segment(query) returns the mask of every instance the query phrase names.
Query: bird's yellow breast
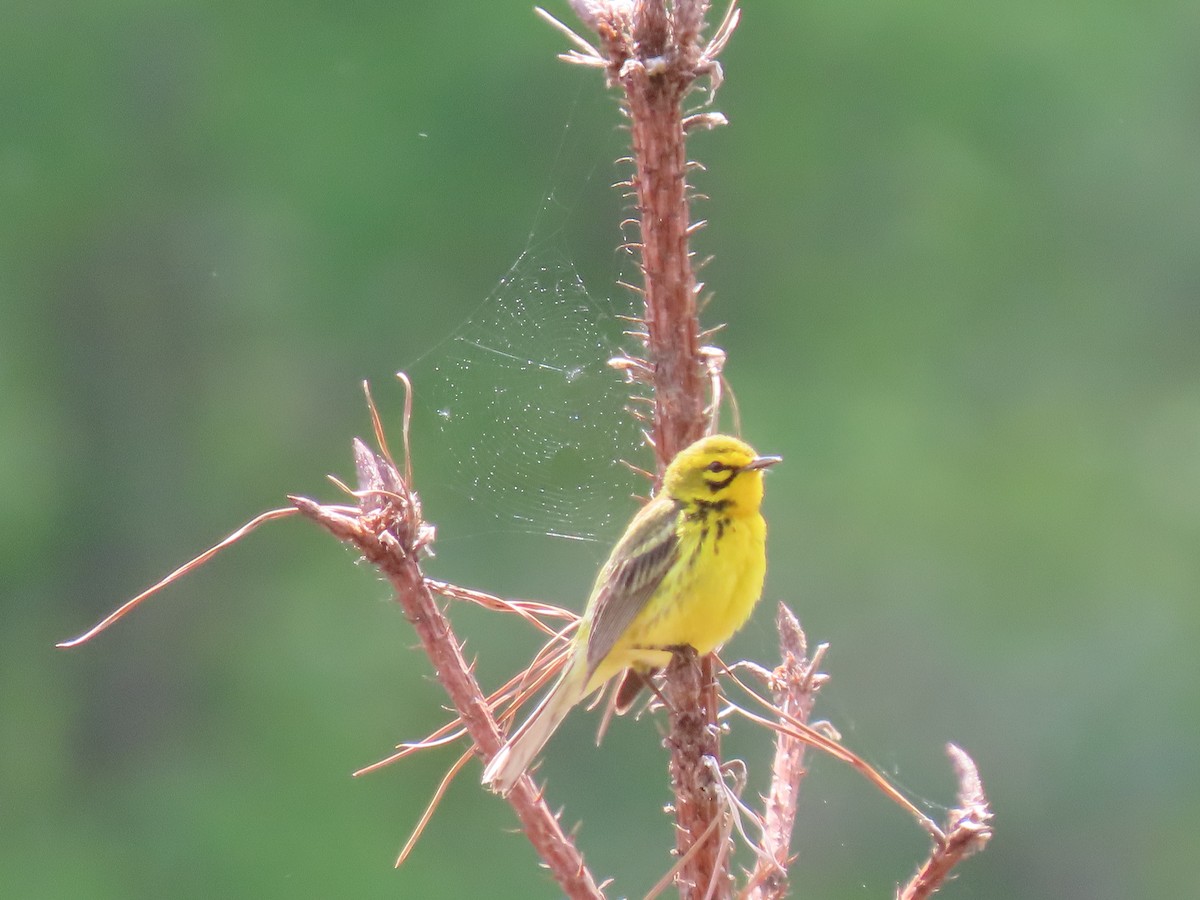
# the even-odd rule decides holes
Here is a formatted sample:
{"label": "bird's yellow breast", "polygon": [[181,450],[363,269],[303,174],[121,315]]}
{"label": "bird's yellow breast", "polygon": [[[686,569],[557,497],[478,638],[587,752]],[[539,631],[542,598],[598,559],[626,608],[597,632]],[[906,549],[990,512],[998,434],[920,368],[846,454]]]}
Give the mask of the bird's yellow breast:
{"label": "bird's yellow breast", "polygon": [[703,655],[723,644],[742,626],[752,611],[761,593],[765,572],[765,522],[757,511],[733,515],[721,510],[712,510],[699,517],[683,512],[678,527],[680,565],[674,566],[619,643],[625,647],[664,648],[687,644]]}

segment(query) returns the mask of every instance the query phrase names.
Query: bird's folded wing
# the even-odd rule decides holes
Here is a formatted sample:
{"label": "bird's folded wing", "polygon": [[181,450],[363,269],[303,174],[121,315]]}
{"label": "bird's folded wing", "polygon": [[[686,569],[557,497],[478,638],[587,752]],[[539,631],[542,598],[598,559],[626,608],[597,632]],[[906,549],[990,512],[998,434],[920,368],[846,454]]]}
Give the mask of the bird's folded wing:
{"label": "bird's folded wing", "polygon": [[658,498],[641,511],[614,550],[598,578],[589,605],[591,625],[587,643],[587,663],[589,675],[610,651],[662,583],[666,574],[677,561],[679,554],[679,539],[676,531],[679,505],[664,498]]}

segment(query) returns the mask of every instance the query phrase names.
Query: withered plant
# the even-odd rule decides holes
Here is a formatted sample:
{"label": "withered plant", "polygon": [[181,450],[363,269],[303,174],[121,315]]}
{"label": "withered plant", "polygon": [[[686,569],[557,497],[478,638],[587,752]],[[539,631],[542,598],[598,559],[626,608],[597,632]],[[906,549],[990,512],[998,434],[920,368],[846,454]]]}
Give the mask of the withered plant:
{"label": "withered plant", "polygon": [[[776,614],[781,659],[771,670],[746,661],[726,666],[717,656],[678,651],[657,686],[658,706],[666,710],[668,766],[676,825],[675,859],[649,897],[674,884],[682,898],[782,898],[788,893],[791,837],[809,747],[849,763],[910,814],[931,837],[932,852],[895,896],[904,900],[928,897],[941,888],[955,864],[983,847],[990,837],[990,812],[977,771],[965,751],[947,746],[959,785],[958,803],[942,826],[932,821],[864,761],[843,746],[832,728],[807,724],[818,692],[828,677],[819,671],[825,644],[811,653],[796,617],[781,603]],[[656,482],[675,453],[715,427],[723,392],[723,353],[710,344],[716,329],[701,327],[698,310],[701,293],[689,239],[705,223],[692,220],[688,133],[726,124],[711,105],[723,78],[718,57],[734,33],[741,12],[733,2],[709,38],[704,36],[709,0],[570,0],[591,38],[586,39],[541,9],[536,11],[573,45],[560,59],[601,71],[609,86],[619,91],[631,141],[631,176],[619,186],[628,192],[634,213],[623,225],[636,231],[624,244],[637,262],[642,310],[631,331],[642,348],[612,361],[645,403],[645,433],[657,461]],[[376,451],[357,439],[353,445],[358,480],[347,504],[327,504],[292,496],[290,507],[263,514],[119,609],[85,634],[60,646],[76,646],[106,628],[150,595],[266,521],[300,513],[352,546],[388,579],[457,715],[423,740],[399,745],[396,752],[362,773],[428,748],[458,742],[464,750],[447,772],[396,863],[408,855],[451,780],[476,756],[488,761],[499,749],[520,708],[560,671],[578,615],[548,604],[507,600],[424,576],[420,563],[435,534],[423,517],[407,453],[411,386],[405,412],[403,465],[395,463],[372,403]],[[471,602],[500,614],[517,615],[545,634],[548,641],[529,667],[489,694],[480,687],[442,602]],[[604,886],[590,870],[572,836],[565,832],[531,774],[524,774],[507,797],[525,834],[564,894],[572,898],[601,898]],[[770,787],[759,810],[741,795],[746,773],[741,762],[721,760],[721,729],[739,719],[762,727],[775,741]],[[738,840],[752,847],[754,863],[738,885],[731,860]]]}

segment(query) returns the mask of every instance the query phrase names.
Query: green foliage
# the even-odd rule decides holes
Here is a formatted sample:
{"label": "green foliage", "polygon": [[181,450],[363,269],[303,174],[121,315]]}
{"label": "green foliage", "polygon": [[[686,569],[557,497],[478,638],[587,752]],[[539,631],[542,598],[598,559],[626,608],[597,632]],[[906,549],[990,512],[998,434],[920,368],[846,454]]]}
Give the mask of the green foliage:
{"label": "green foliage", "polygon": [[[274,525],[167,593],[92,646],[66,654],[49,648],[289,491],[334,497],[324,472],[350,473],[349,436],[368,432],[357,383],[370,377],[393,424],[401,403],[389,377],[464,319],[525,246],[542,195],[568,195],[569,224],[545,236],[568,252],[598,294],[615,278],[617,117],[594,75],[554,61],[563,41],[519,5],[98,3],[16,5],[0,30],[0,519],[0,866],[7,893],[21,897],[554,896],[501,802],[477,789],[471,764],[402,872],[389,864],[453,756],[432,754],[357,782],[347,773],[442,722],[441,698],[388,591],[308,524]],[[1200,132],[1195,115],[1194,15],[1180,4],[835,5],[748,3],[717,102],[733,126],[692,140],[709,228],[698,239],[723,336],[749,439],[788,461],[771,476],[767,500],[773,558],[766,598],[791,602],[814,640],[832,640],[832,684],[820,707],[854,747],[931,803],[952,801],[942,742],[958,741],[977,759],[997,813],[997,841],[946,890],[956,898],[1184,896],[1195,892],[1197,673],[1200,458]],[[617,723],[601,751],[590,746],[594,720],[580,714],[550,746],[544,770],[598,873],[618,876],[616,892],[637,896],[669,865],[664,762],[653,723]],[[885,897],[923,852],[917,829],[837,764],[819,760],[806,784],[797,847],[806,896]],[[582,605],[602,548],[486,532],[436,502],[453,476],[433,434],[415,433],[419,485],[441,538],[435,572],[471,585]],[[457,612],[490,683],[525,660],[534,638]],[[772,660],[771,615],[763,610],[729,654]],[[733,744],[764,774],[763,740],[741,733]]]}

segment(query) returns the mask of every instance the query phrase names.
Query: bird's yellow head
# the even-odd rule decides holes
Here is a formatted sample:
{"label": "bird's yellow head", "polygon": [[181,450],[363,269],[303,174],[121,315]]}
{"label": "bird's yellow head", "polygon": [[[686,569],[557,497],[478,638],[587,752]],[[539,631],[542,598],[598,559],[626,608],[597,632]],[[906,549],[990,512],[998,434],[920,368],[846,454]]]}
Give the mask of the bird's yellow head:
{"label": "bird's yellow head", "polygon": [[663,492],[675,500],[686,503],[700,502],[707,504],[722,501],[724,506],[750,511],[757,510],[763,495],[762,471],[782,459],[776,456],[761,457],[747,444],[736,438],[723,435],[714,435],[700,439],[678,453],[668,467],[664,477]]}

